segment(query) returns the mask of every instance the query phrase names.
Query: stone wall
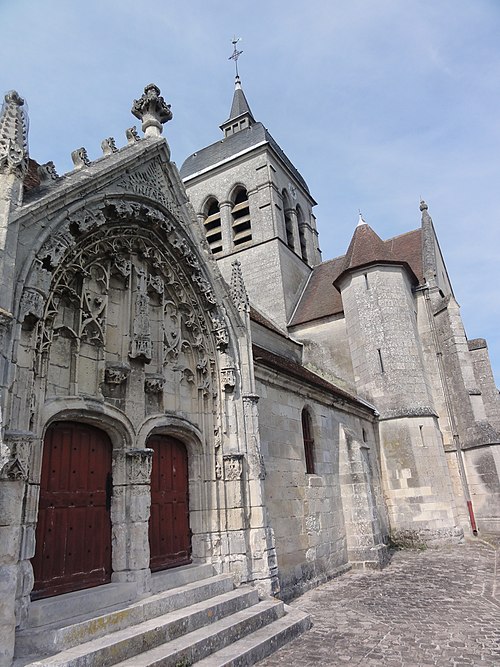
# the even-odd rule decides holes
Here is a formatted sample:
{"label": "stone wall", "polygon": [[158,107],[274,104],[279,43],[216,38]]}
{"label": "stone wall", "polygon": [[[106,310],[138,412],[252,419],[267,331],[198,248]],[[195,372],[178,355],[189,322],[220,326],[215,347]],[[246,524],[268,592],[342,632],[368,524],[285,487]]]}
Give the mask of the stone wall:
{"label": "stone wall", "polygon": [[[326,396],[297,384],[257,366],[257,390],[260,395],[259,408],[262,451],[266,467],[265,491],[270,523],[274,532],[282,597],[288,599],[342,571],[349,565],[350,557],[356,565],[370,561],[377,562],[387,535],[387,526],[381,499],[377,456],[366,443],[370,464],[358,451],[352,460],[346,450],[344,429],[357,434],[357,441],[363,441],[363,433],[369,433],[373,443],[373,423],[365,416],[364,420],[334,409]],[[314,440],[314,475],[306,473],[301,417],[304,407],[311,415]]]}

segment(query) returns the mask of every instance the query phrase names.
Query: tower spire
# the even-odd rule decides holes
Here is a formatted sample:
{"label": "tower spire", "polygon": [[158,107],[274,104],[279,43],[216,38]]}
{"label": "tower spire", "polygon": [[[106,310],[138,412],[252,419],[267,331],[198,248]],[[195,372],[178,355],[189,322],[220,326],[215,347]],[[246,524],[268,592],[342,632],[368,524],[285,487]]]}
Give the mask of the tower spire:
{"label": "tower spire", "polygon": [[228,60],[234,60],[235,64],[235,88],[229,118],[220,127],[226,137],[248,128],[256,122],[251,111],[249,105],[242,88],[238,70],[238,58],[244,52],[237,49],[237,45],[241,38],[233,37],[232,43],[233,45],[233,52]]}

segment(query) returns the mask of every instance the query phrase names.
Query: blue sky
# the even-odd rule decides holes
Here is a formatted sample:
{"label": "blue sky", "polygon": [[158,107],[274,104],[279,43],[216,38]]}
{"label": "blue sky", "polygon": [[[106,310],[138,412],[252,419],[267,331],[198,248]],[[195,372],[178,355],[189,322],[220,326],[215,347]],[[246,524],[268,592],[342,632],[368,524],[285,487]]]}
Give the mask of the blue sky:
{"label": "blue sky", "polygon": [[60,175],[72,168],[70,151],[85,145],[91,159],[100,156],[100,140],[113,135],[119,147],[125,144],[124,129],[137,122],[130,114],[131,101],[141,95],[144,85],[155,81],[172,107],[174,118],[164,130],[178,166],[190,153],[220,138],[219,124],[227,118],[233,91],[232,35],[241,36],[240,76],[255,118],[263,122],[305,178],[319,206],[315,208],[324,260],[345,253],[357,221],[358,210],[383,239],[415,228],[420,224],[419,198],[428,202],[469,338],[487,337],[496,378],[500,384],[500,348],[498,279],[500,238],[500,8],[499,0],[275,0],[244,2],[220,0],[150,0],[144,3],[121,0],[0,0],[0,62],[0,93],[15,88],[26,98],[30,117],[30,153],[39,162],[53,160]]}

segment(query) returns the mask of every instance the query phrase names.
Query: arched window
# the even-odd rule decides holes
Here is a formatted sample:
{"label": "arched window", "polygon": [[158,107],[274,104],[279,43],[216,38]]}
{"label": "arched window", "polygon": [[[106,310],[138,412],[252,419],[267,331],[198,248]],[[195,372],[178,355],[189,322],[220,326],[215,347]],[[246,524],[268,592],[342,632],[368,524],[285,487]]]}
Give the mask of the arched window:
{"label": "arched window", "polygon": [[297,219],[298,223],[300,246],[302,259],[307,262],[307,248],[305,232],[305,223],[303,214],[299,205],[296,209],[297,215]]}
{"label": "arched window", "polygon": [[293,221],[290,215],[290,205],[288,197],[286,190],[283,190],[282,194],[283,198],[283,206],[285,226],[286,235],[287,243],[288,247],[294,250],[294,240],[293,225]]}
{"label": "arched window", "polygon": [[236,246],[251,240],[252,238],[248,196],[247,191],[243,188],[239,188],[235,193],[232,211],[232,219],[233,241],[234,245]]}
{"label": "arched window", "polygon": [[306,474],[315,474],[314,455],[314,442],[312,428],[312,422],[310,414],[308,410],[305,407],[302,411],[302,428],[304,449],[306,468]]}
{"label": "arched window", "polygon": [[223,250],[222,241],[222,234],[220,210],[219,203],[214,198],[208,202],[206,213],[206,218],[204,222],[205,232],[206,238],[211,250],[215,254],[220,252]]}

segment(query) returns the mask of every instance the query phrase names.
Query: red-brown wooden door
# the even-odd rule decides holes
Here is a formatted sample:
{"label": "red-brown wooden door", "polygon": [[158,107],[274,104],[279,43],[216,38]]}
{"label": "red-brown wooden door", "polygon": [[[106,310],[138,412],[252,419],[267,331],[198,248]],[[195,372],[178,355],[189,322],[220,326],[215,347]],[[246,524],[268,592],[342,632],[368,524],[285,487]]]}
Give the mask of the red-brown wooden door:
{"label": "red-brown wooden door", "polygon": [[45,436],[41,478],[39,509],[36,533],[36,552],[32,561],[35,579],[33,598],[40,598],[91,587],[110,582],[111,573],[111,531],[110,512],[111,476],[111,444],[107,435],[98,429],[83,424],[62,422],[50,426]]}
{"label": "red-brown wooden door", "polygon": [[150,565],[152,571],[162,570],[191,562],[191,537],[189,525],[188,480],[188,461],[186,449],[182,443],[174,438],[166,436],[152,436],[146,445],[154,450],[151,477],[151,513],[149,525]]}

